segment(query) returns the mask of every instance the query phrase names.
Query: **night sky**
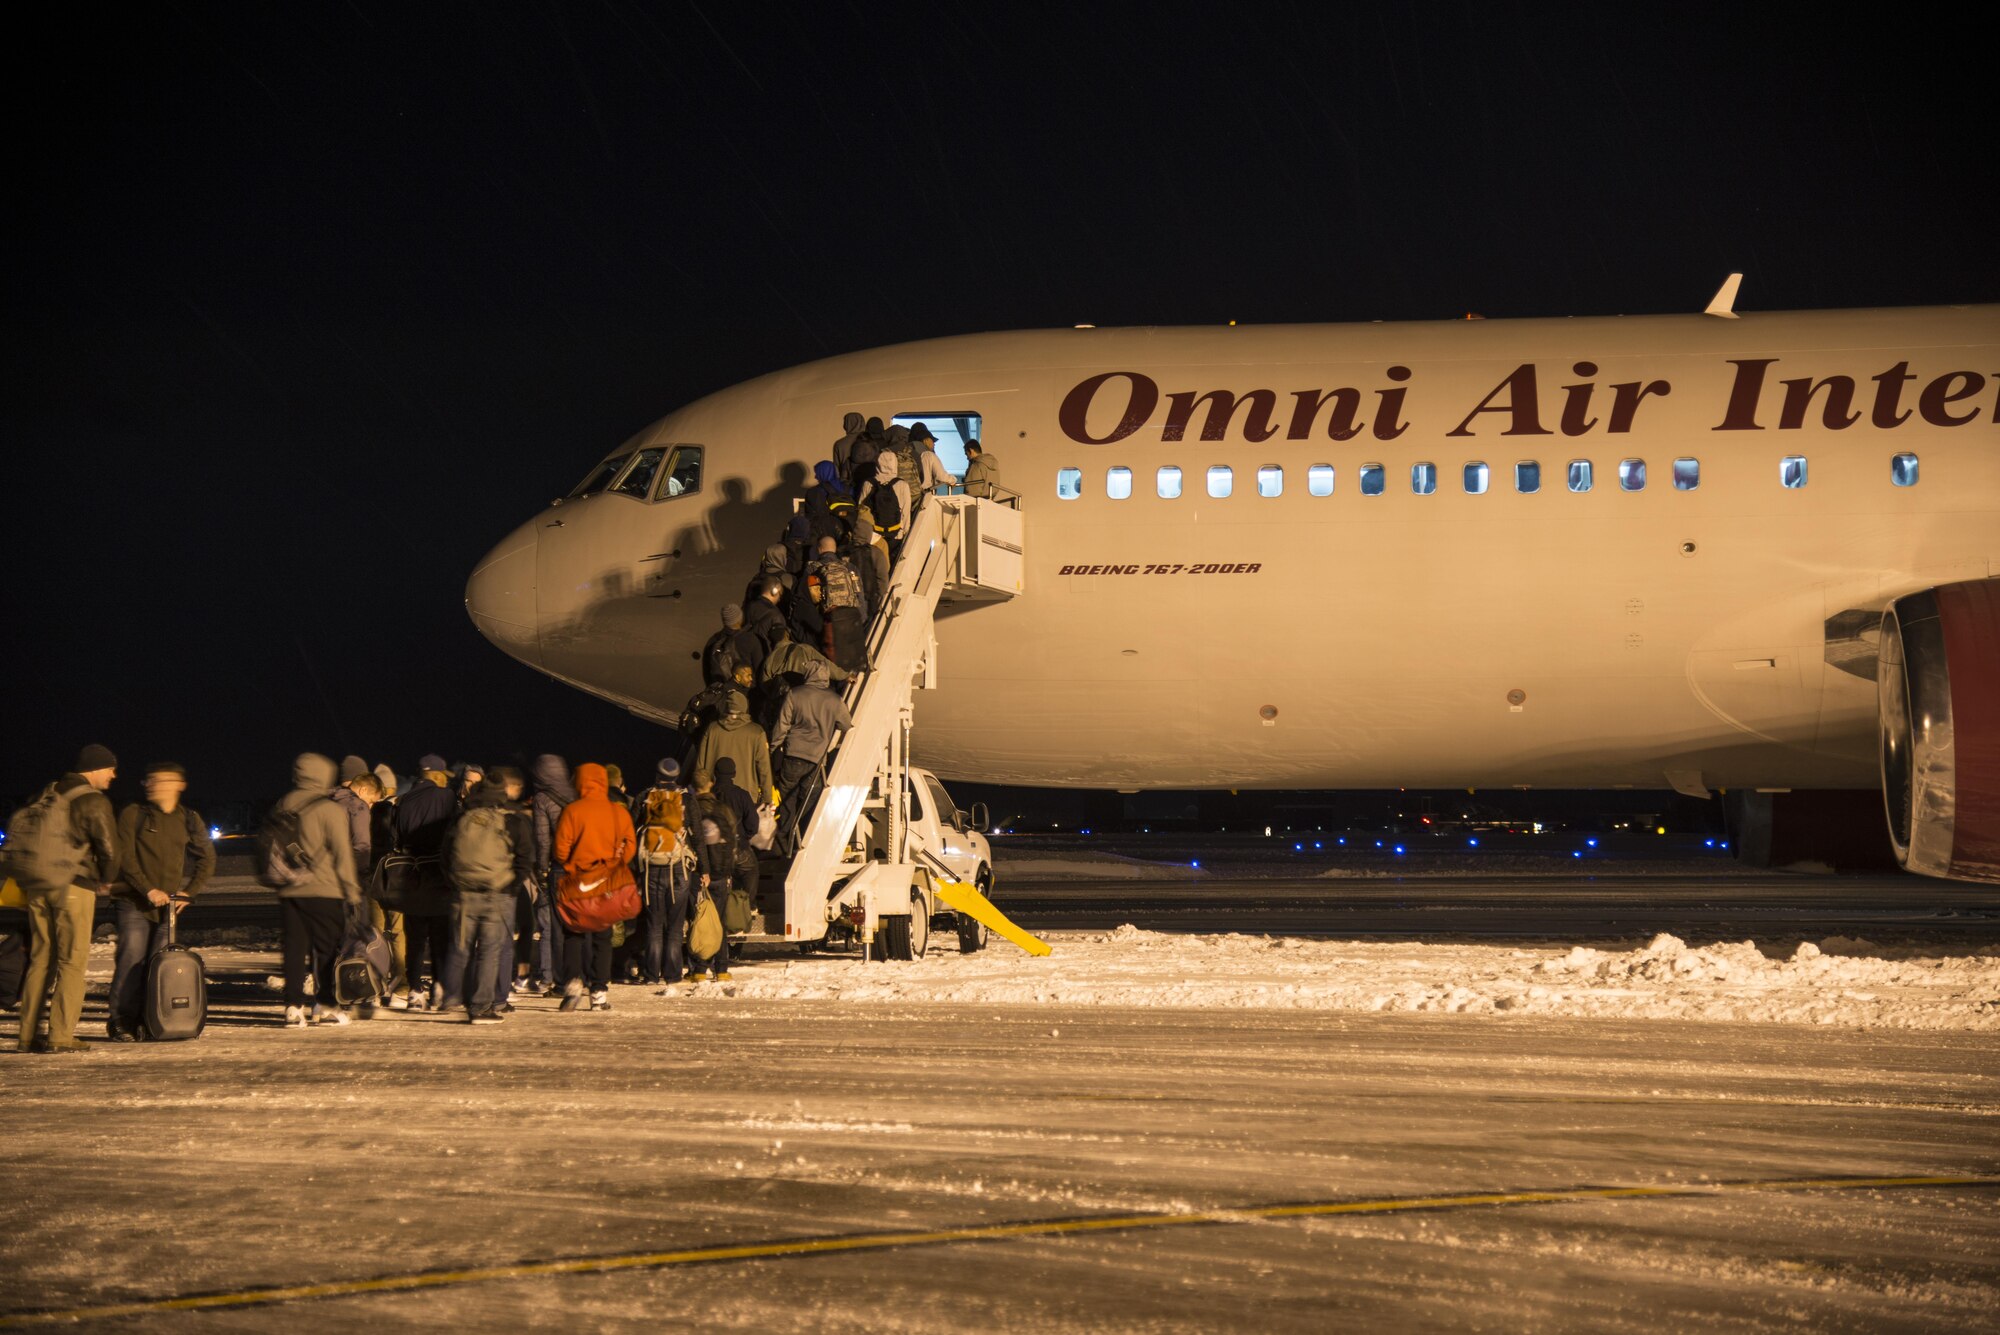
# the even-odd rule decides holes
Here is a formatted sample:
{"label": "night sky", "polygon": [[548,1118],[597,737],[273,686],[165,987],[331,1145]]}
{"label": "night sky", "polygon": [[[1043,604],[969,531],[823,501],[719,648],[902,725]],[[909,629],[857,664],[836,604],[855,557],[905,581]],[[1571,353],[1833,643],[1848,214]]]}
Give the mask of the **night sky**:
{"label": "night sky", "polygon": [[2000,296],[1989,204],[1996,116],[1989,48],[1969,25],[1916,7],[1432,6],[950,6],[614,4],[61,7],[12,37],[5,443],[9,500],[1,794],[46,782],[94,739],[122,756],[121,798],[154,757],[190,764],[195,798],[275,795],[297,750],[356,751],[406,773],[424,750],[489,761],[549,749],[634,763],[658,751],[651,726],[542,678],[485,643],[462,613],[463,584],[475,559],[628,434],[680,404],[735,381],[821,356],[922,337],[1020,327],[1584,315],[1695,310],[1737,268],[1746,310],[1992,301]]}

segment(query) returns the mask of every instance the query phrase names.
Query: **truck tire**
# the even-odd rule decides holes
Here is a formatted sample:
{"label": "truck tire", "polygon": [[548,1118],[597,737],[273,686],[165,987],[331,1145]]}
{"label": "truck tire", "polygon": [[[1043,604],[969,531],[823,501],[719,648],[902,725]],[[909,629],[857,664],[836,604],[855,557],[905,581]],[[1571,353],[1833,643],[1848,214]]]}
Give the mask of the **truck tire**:
{"label": "truck tire", "polygon": [[910,918],[902,916],[880,918],[870,957],[875,960],[893,960],[906,961],[911,959]]}
{"label": "truck tire", "polygon": [[[957,934],[961,953],[974,953],[985,948],[990,940],[990,929],[983,923],[964,914],[957,914]],[[982,867],[976,879],[976,887],[983,896],[991,898],[992,880],[990,869]]]}

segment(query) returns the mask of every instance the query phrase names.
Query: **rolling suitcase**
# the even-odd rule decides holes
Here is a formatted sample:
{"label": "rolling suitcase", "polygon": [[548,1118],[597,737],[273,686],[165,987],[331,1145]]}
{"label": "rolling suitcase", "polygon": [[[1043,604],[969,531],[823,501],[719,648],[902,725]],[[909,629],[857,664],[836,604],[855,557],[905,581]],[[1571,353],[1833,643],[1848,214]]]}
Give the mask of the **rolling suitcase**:
{"label": "rolling suitcase", "polygon": [[206,1024],[207,988],[204,962],[199,954],[175,942],[178,913],[168,913],[169,942],[151,961],[146,986],[144,1022],[148,1038],[154,1041],[186,1040],[199,1036]]}

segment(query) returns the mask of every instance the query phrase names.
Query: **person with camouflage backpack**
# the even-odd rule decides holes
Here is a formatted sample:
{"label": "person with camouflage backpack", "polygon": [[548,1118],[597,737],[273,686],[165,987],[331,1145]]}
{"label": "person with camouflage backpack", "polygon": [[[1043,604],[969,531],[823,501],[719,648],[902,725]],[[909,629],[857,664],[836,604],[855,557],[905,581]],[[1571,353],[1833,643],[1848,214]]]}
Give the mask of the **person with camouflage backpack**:
{"label": "person with camouflage backpack", "polygon": [[[20,1002],[19,1050],[86,1053],[93,1049],[74,1034],[84,999],[92,923],[97,898],[107,893],[117,874],[120,858],[114,813],[104,791],[115,776],[118,760],[108,748],[95,744],[83,747],[73,768],[11,817],[6,832],[7,872],[23,891],[33,939]],[[47,993],[48,1039],[36,1038]]]}
{"label": "person with camouflage backpack", "polygon": [[641,928],[643,947],[643,983],[671,985],[680,981],[687,968],[684,937],[696,858],[689,825],[691,795],[680,783],[682,770],[677,760],[669,756],[658,761],[655,783],[636,799],[633,814],[639,837],[638,862],[644,906]]}

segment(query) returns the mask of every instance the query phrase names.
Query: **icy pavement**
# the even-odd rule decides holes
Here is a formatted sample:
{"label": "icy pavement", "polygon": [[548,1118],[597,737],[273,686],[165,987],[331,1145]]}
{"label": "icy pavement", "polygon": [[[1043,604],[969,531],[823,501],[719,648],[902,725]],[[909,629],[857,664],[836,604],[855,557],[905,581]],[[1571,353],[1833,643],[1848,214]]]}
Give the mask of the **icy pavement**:
{"label": "icy pavement", "polygon": [[[194,1044],[107,1048],[85,1058],[0,1056],[0,1324],[7,1313],[290,1284],[431,1277],[440,1287],[137,1319],[146,1330],[722,1329],[743,1331],[1522,1329],[1992,1329],[2000,1320],[2000,1216],[1993,1187],[1762,1191],[1283,1218],[1229,1212],[1280,1202],[1413,1202],[1448,1194],[1994,1172],[2000,1165],[2000,1068],[1988,1033],[1630,1016],[1614,1012],[1385,1013],[1222,1002],[1172,1005],[1152,988],[1299,985],[1344,966],[1356,980],[1508,978],[1630,1007],[1614,996],[1693,989],[1673,947],[1607,953],[1105,934],[1060,937],[1045,1000],[1026,957],[944,951],[911,965],[771,957],[691,996],[615,987],[611,1013],[559,1015],[541,998],[492,1030],[419,1014],[307,1032],[280,1029],[267,956],[215,948],[216,1023]],[[886,1229],[920,1234],[1133,1212],[1219,1212],[1240,1222],[839,1251]],[[1715,965],[1774,975],[1791,1005],[1850,966],[1927,972],[1926,957],[1834,953],[1817,959]],[[749,1249],[736,1260],[553,1275],[534,1266],[636,1253],[670,1256],[729,1243]],[[837,1250],[768,1260],[769,1245],[811,1237]],[[1087,1004],[1062,994],[1117,966],[1126,972]],[[959,987],[1013,988],[1012,1000],[952,1000]],[[1950,1008],[1920,997],[1897,1003],[1934,1017]]]}

